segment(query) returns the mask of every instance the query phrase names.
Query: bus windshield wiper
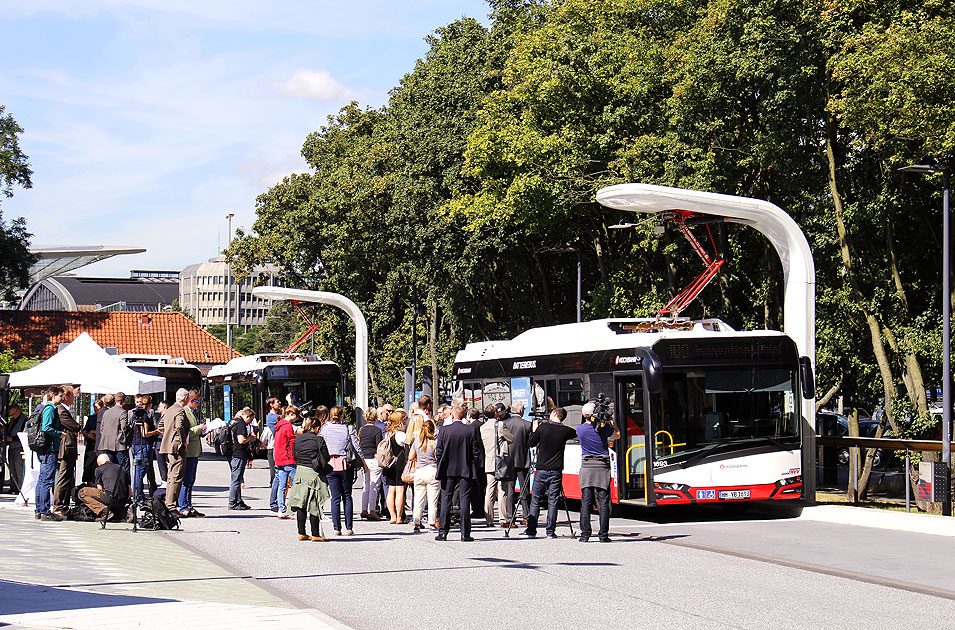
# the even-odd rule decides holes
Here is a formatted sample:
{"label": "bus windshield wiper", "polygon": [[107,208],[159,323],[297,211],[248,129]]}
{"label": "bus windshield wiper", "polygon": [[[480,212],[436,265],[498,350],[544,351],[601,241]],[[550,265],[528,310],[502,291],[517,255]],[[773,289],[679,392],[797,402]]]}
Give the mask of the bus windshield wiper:
{"label": "bus windshield wiper", "polygon": [[716,452],[729,445],[733,445],[733,442],[719,442],[705,446],[698,452],[679,464],[684,469],[696,463],[707,456]]}

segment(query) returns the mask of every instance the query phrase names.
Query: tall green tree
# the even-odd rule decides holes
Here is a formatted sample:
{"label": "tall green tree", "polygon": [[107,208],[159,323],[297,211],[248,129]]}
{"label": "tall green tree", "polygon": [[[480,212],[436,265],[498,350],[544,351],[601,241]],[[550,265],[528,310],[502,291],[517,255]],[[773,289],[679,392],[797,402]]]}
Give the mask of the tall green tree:
{"label": "tall green tree", "polygon": [[[29,240],[32,235],[27,231],[25,218],[19,217],[6,224],[0,209],[0,301],[10,303],[16,301],[16,292],[29,286],[29,269],[36,259],[29,251]],[[4,114],[5,107],[0,104],[0,203],[3,197],[9,198],[13,196],[14,185],[30,189],[32,172],[29,167],[28,158],[19,147],[19,137],[23,131],[10,113]]]}

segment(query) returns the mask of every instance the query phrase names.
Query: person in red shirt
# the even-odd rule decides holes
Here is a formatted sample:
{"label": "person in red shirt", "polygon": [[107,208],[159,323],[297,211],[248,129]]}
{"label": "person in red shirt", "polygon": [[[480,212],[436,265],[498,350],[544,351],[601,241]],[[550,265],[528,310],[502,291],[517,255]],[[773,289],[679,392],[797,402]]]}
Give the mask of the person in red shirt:
{"label": "person in red shirt", "polygon": [[295,439],[295,429],[291,422],[298,418],[298,409],[291,405],[286,407],[282,416],[275,425],[274,438],[274,447],[275,475],[272,481],[270,503],[277,506],[279,520],[292,518],[286,508],[285,498],[287,490],[294,480],[296,466],[293,456],[293,447]]}

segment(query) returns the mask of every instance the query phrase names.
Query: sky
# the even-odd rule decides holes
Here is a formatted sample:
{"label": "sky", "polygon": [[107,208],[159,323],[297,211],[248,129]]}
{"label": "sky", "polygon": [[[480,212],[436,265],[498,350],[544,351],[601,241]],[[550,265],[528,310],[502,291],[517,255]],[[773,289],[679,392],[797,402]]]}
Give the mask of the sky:
{"label": "sky", "polygon": [[305,138],[351,100],[376,108],[387,102],[388,93],[429,49],[424,38],[437,28],[467,15],[488,24],[485,0],[353,0],[349,2],[250,0],[0,0],[0,50],[4,69],[0,76],[0,102],[24,130],[19,142],[33,170],[32,189],[14,188],[14,198],[0,200],[4,222],[25,216],[34,246],[119,245],[146,248],[146,253],[117,256],[76,271],[78,275],[127,278],[131,269],[174,270],[215,257],[228,241],[228,214],[233,212],[232,229],[252,227],[255,198],[290,173],[308,171],[300,152]]}

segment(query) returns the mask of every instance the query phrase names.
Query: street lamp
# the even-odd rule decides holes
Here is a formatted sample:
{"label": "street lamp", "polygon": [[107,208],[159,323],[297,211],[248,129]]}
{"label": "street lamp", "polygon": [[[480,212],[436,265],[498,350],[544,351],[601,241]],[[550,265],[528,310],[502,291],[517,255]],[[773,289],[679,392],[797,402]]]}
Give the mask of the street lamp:
{"label": "street lamp", "polygon": [[582,252],[579,245],[562,248],[549,248],[540,251],[545,252],[566,253],[575,252],[577,256],[577,323],[582,322]]}
{"label": "street lamp", "polygon": [[[230,359],[233,345],[231,323],[231,287],[229,282],[231,274],[231,266],[226,258],[225,276],[224,280],[225,300],[225,322],[226,328],[227,344],[230,350]],[[232,234],[231,223],[235,213],[228,213],[226,216],[228,223],[228,234],[227,249],[231,247]]]}
{"label": "street lamp", "polygon": [[951,318],[950,264],[949,167],[946,165],[912,165],[898,168],[898,171],[918,173],[941,173],[943,180],[943,216],[942,305],[943,330],[942,337],[942,379],[943,401],[942,426],[942,458],[946,482],[942,502],[942,513],[946,516],[952,516],[952,509],[950,485],[951,453],[951,411],[952,407],[950,345]]}

